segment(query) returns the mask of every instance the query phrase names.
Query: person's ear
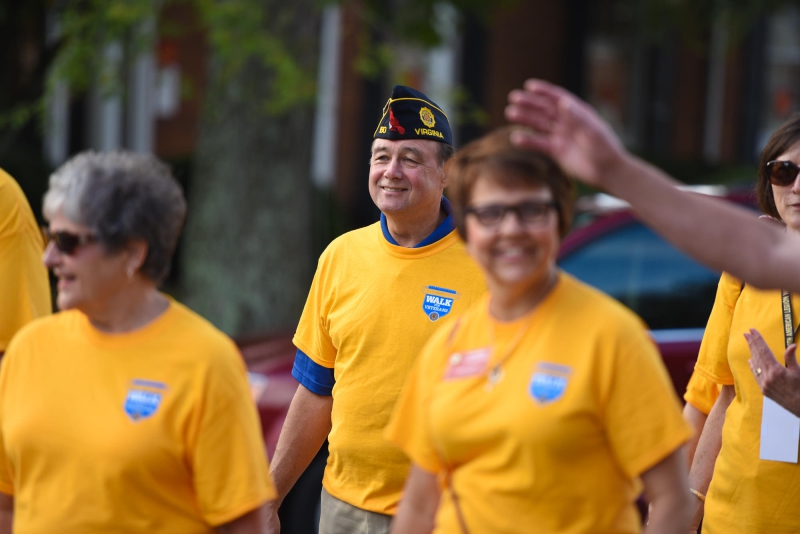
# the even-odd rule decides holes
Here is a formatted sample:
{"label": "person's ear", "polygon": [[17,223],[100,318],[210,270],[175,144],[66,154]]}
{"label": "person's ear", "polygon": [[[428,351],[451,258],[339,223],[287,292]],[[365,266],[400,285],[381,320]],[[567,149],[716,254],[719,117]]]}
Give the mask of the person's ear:
{"label": "person's ear", "polygon": [[129,242],[127,247],[128,257],[126,268],[129,278],[142,267],[146,259],[149,248],[146,241],[137,239]]}
{"label": "person's ear", "polygon": [[445,172],[444,167],[445,166],[441,166],[440,168],[439,166],[437,173],[439,171],[440,175],[441,186],[443,190],[448,186],[448,173]]}

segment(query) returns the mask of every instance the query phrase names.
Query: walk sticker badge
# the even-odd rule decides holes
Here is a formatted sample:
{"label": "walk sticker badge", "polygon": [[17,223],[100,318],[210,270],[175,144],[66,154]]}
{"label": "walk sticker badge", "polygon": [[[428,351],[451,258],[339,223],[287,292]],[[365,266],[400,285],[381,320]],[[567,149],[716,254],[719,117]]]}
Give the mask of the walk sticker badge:
{"label": "walk sticker badge", "polygon": [[124,404],[124,410],[130,419],[135,422],[152,416],[158,409],[162,400],[162,394],[166,388],[166,384],[146,380],[134,379],[131,387],[127,393]]}
{"label": "walk sticker badge", "polygon": [[571,367],[545,362],[538,363],[529,383],[529,393],[536,402],[540,404],[548,404],[560,399],[563,395],[568,385],[570,375],[572,371]]}
{"label": "walk sticker badge", "polygon": [[423,288],[424,297],[422,307],[424,312],[430,320],[435,322],[440,318],[446,315],[451,311],[454,301],[458,299],[459,295],[456,291],[440,287],[430,285]]}

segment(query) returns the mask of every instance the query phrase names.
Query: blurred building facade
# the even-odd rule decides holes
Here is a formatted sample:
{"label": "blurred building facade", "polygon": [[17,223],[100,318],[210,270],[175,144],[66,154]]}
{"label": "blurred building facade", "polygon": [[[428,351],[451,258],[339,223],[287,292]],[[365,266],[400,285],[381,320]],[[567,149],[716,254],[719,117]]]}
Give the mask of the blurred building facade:
{"label": "blurred building facade", "polygon": [[[416,86],[450,112],[457,141],[460,145],[503,123],[506,94],[532,76],[560,83],[589,101],[609,121],[630,149],[657,160],[699,161],[709,165],[752,164],[768,135],[791,113],[800,109],[797,92],[800,85],[800,11],[793,9],[761,18],[744,37],[733,42],[722,23],[711,24],[693,46],[670,34],[658,41],[650,40],[646,29],[633,33],[623,24],[625,3],[612,0],[551,2],[544,0],[522,0],[513,8],[499,9],[486,21],[459,19],[457,12],[444,6],[436,13],[444,43],[434,51],[406,45],[393,45],[393,62],[378,79],[363,76],[355,68],[363,28],[357,4],[328,8],[323,18],[316,123],[315,156],[308,171],[319,190],[327,191],[345,218],[344,228],[371,223],[377,215],[364,186],[371,137],[382,108],[394,82]],[[80,150],[125,148],[152,152],[170,161],[189,159],[195,150],[209,49],[189,3],[173,3],[167,7],[160,25],[179,23],[185,30],[176,35],[159,38],[154,49],[140,53],[131,63],[125,80],[126,98],[96,88],[79,97],[58,89],[48,108],[42,149],[53,166]],[[103,52],[108,62],[121,61],[120,50],[112,46]],[[58,21],[48,20],[45,34],[52,40],[58,33]],[[142,26],[141,32],[155,32],[155,24]]]}

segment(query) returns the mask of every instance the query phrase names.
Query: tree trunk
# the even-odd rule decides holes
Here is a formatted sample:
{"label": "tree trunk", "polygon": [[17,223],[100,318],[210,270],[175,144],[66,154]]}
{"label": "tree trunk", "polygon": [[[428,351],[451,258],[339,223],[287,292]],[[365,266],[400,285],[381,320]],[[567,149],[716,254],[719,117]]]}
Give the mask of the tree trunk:
{"label": "tree trunk", "polygon": [[[235,335],[295,328],[303,307],[313,273],[310,163],[314,104],[305,104],[278,115],[265,111],[268,96],[272,94],[275,75],[259,62],[251,61],[232,78],[221,78],[219,61],[212,57],[206,101],[201,122],[193,176],[188,193],[188,213],[182,262],[183,269],[180,296],[186,304],[227,333]],[[315,72],[318,53],[319,14],[312,0],[294,0],[288,3],[262,2],[271,31],[309,72]]]}

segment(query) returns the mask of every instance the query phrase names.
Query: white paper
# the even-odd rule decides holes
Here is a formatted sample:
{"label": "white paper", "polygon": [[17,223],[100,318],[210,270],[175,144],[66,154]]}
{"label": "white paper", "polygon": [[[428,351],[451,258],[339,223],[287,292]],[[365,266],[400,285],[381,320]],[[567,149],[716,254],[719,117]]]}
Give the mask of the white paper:
{"label": "white paper", "polygon": [[760,459],[793,463],[798,463],[798,447],[800,443],[800,419],[769,398],[764,397],[761,432],[760,449]]}

